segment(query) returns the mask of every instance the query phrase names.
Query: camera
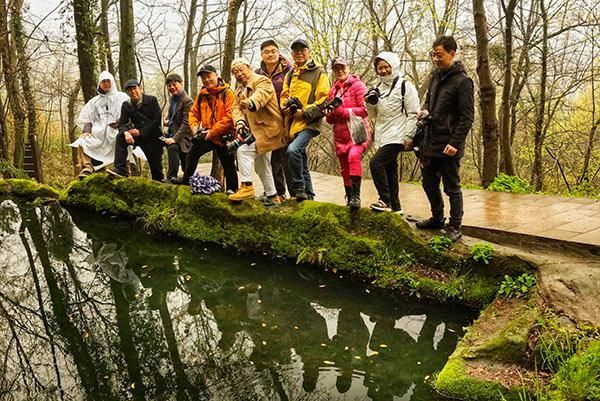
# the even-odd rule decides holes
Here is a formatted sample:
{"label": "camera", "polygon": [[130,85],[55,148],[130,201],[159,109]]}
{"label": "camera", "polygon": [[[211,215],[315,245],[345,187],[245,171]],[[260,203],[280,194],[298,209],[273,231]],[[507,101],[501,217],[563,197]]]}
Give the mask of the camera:
{"label": "camera", "polygon": [[381,95],[379,88],[375,87],[369,90],[365,96],[366,101],[370,104],[375,106],[378,102]]}
{"label": "camera", "polygon": [[[249,129],[247,125],[239,126],[238,133],[239,131],[239,138],[234,139],[229,141],[225,141],[227,150],[231,153],[235,151],[241,146],[245,144],[249,146],[255,142],[256,138],[252,134]],[[229,134],[233,137],[235,135]]]}
{"label": "camera", "polygon": [[199,144],[204,141],[205,141],[206,135],[208,133],[208,129],[207,128],[199,127],[196,133],[192,138],[191,141],[194,143]]}
{"label": "camera", "polygon": [[303,108],[303,106],[300,100],[296,97],[291,97],[291,99],[290,97],[286,103],[285,108],[286,109],[287,109],[291,115],[295,114],[297,111]]}
{"label": "camera", "polygon": [[341,105],[342,103],[342,98],[337,96],[335,96],[335,97],[329,100],[327,100],[318,106],[323,113],[326,109],[330,111],[335,109]]}

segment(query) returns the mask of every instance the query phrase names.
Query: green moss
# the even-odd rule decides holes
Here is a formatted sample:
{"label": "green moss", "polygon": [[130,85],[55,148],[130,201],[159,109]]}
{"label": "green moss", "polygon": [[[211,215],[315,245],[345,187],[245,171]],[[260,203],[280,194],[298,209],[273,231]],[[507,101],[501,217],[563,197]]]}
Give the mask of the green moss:
{"label": "green moss", "polygon": [[[333,204],[308,201],[299,204],[289,202],[280,207],[266,208],[258,201],[247,201],[237,204],[230,203],[224,194],[202,195],[191,195],[188,187],[164,185],[141,178],[115,179],[104,174],[94,174],[82,181],[72,183],[60,198],[65,205],[132,217],[141,220],[146,228],[174,234],[185,238],[215,243],[242,251],[259,251],[296,260],[301,256],[301,260],[344,270],[384,287],[398,289],[418,296],[482,307],[493,299],[498,281],[467,271],[460,272],[454,268],[460,261],[460,255],[434,253],[423,239],[414,232],[401,217],[390,214],[377,214],[365,209],[355,211]],[[447,281],[431,278],[411,270],[414,264],[451,272]]]}
{"label": "green moss", "polygon": [[40,198],[45,198],[58,199],[60,194],[58,191],[53,188],[43,184],[37,183],[36,181],[27,179],[7,179],[9,180],[0,179],[0,194],[13,196],[23,198],[28,200],[32,200]]}
{"label": "green moss", "polygon": [[574,356],[567,361],[560,369],[551,382],[551,400],[577,401],[596,400],[600,399],[600,341],[595,341],[589,348],[580,354]]}
{"label": "green moss", "polygon": [[521,396],[522,390],[521,388],[508,389],[498,383],[475,378],[469,375],[467,367],[463,359],[455,353],[448,361],[441,372],[437,375],[434,386],[440,393],[447,397],[470,401],[518,401],[522,400]]}

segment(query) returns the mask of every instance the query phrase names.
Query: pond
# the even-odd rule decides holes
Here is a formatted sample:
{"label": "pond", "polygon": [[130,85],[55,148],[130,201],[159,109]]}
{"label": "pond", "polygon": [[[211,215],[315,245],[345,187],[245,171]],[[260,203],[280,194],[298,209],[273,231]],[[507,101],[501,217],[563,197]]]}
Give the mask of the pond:
{"label": "pond", "polygon": [[242,254],[196,242],[188,242],[165,235],[149,235],[140,224],[114,217],[67,211],[57,205],[33,207],[0,198],[0,393],[0,400],[374,400],[429,401],[439,399],[428,383],[432,374],[441,369],[474,316],[472,310],[424,303],[413,297],[409,299],[349,279],[339,272],[320,270],[310,266],[296,266],[294,262],[255,254]]}

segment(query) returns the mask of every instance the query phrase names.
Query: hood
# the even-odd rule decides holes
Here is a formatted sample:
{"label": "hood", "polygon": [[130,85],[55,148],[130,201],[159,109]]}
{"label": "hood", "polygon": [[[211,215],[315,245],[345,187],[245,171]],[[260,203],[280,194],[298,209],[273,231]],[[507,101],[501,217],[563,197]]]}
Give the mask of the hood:
{"label": "hood", "polygon": [[99,76],[97,87],[97,90],[98,94],[102,94],[100,91],[100,82],[107,79],[111,81],[111,89],[104,95],[113,95],[117,93],[117,90],[114,76],[109,72],[107,71],[102,71]]}
{"label": "hood", "polygon": [[374,68],[379,58],[387,62],[391,66],[392,70],[391,75],[381,78],[380,79],[384,82],[389,82],[391,81],[400,75],[400,67],[401,63],[399,58],[396,53],[384,51],[378,54],[375,59],[374,64]]}

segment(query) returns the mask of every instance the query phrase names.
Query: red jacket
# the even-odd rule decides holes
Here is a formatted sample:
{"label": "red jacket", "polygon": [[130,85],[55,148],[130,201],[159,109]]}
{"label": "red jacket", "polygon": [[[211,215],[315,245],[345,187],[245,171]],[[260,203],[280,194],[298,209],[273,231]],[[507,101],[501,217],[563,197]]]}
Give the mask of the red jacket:
{"label": "red jacket", "polygon": [[331,112],[326,118],[326,122],[333,125],[334,141],[336,148],[336,154],[340,155],[347,152],[353,143],[347,124],[349,117],[349,111],[352,111],[355,115],[363,118],[367,133],[367,141],[360,145],[366,149],[370,141],[370,131],[367,116],[367,112],[364,101],[364,97],[367,91],[366,85],[362,82],[358,76],[351,74],[344,82],[334,81],[329,93],[328,99],[338,96],[342,98],[342,104]]}

